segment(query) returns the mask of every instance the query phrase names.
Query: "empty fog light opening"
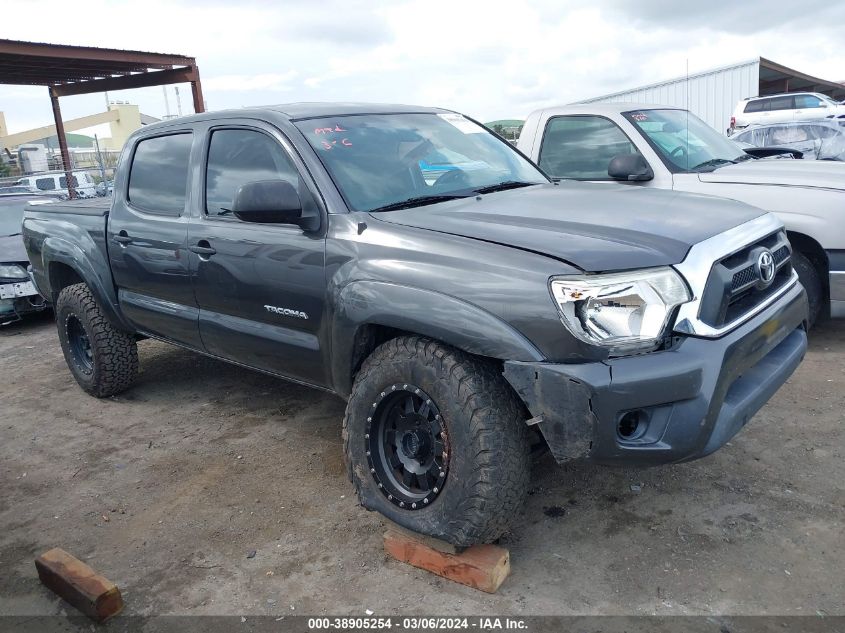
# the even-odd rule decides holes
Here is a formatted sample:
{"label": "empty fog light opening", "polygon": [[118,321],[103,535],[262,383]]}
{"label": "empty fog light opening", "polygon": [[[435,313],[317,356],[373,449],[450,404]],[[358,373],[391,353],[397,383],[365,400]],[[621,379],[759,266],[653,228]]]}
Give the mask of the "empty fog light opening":
{"label": "empty fog light opening", "polygon": [[623,414],[619,420],[617,428],[618,436],[623,440],[629,441],[638,439],[645,434],[648,424],[648,415],[642,408],[637,410],[629,411]]}

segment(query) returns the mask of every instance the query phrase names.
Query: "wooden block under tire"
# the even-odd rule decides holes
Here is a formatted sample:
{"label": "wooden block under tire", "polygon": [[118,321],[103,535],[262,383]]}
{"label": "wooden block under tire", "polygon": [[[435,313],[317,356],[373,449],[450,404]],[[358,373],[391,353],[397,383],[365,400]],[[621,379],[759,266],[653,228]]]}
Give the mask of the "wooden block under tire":
{"label": "wooden block under tire", "polygon": [[389,555],[396,559],[461,584],[489,593],[495,593],[510,573],[509,551],[494,545],[477,545],[466,549],[459,553],[448,553],[434,548],[424,542],[424,537],[417,538],[412,533],[389,530],[384,535],[384,548]]}
{"label": "wooden block under tire", "polygon": [[38,557],[35,562],[39,578],[44,585],[80,611],[95,620],[101,622],[119,613],[124,606],[121,594],[116,585],[96,572],[86,564],[59,548],[54,548]]}

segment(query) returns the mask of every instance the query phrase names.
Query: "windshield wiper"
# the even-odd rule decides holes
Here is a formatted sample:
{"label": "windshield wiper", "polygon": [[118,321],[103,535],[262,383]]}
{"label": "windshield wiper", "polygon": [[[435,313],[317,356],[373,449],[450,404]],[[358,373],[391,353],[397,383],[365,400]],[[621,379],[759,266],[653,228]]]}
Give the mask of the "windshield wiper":
{"label": "windshield wiper", "polygon": [[6,235],[5,237],[11,237],[18,236],[22,235],[22,233],[18,232],[16,233],[14,233]]}
{"label": "windshield wiper", "polygon": [[474,192],[478,194],[483,194],[490,193],[523,187],[533,185],[537,183],[522,181],[504,181],[502,182],[474,189]]}
{"label": "windshield wiper", "polygon": [[405,200],[392,203],[368,210],[370,212],[376,212],[397,210],[421,206],[434,203],[463,198],[472,197],[476,193],[468,194],[445,194],[429,195],[409,198]]}
{"label": "windshield wiper", "polygon": [[715,158],[701,163],[692,168],[693,171],[706,167],[713,167],[725,164],[736,164],[738,161],[728,159],[720,158]]}

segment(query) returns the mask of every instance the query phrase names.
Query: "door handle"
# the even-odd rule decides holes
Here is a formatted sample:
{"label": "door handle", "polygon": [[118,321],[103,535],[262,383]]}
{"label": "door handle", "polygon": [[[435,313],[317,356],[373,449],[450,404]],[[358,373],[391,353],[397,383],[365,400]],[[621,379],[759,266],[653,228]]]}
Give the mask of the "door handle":
{"label": "door handle", "polygon": [[121,230],[120,232],[113,236],[113,240],[122,245],[128,244],[132,242],[132,238],[129,236],[125,230]]}
{"label": "door handle", "polygon": [[189,250],[199,255],[208,257],[215,254],[218,251],[209,245],[211,244],[206,240],[200,240],[197,244],[189,247]]}

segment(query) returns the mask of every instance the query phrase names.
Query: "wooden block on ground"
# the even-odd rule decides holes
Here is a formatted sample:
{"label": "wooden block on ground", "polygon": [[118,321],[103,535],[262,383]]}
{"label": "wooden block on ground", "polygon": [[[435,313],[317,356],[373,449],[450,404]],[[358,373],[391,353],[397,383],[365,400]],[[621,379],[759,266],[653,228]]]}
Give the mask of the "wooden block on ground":
{"label": "wooden block on ground", "polygon": [[416,541],[431,548],[443,553],[454,554],[459,554],[467,548],[459,548],[445,541],[440,540],[430,536],[417,533],[410,530],[388,520],[385,521],[388,523],[388,531],[393,532],[399,535]]}
{"label": "wooden block on ground", "polygon": [[495,593],[510,573],[509,551],[494,545],[479,545],[471,547],[459,553],[451,553],[436,549],[425,543],[422,537],[406,531],[401,532],[390,530],[384,534],[384,547],[386,552],[396,559],[461,584],[475,588],[488,593]]}
{"label": "wooden block on ground", "polygon": [[119,613],[123,608],[124,604],[118,587],[106,578],[98,574],[86,564],[59,548],[54,548],[38,557],[34,562],[41,582],[48,588],[86,615],[101,622]]}

